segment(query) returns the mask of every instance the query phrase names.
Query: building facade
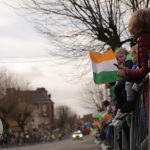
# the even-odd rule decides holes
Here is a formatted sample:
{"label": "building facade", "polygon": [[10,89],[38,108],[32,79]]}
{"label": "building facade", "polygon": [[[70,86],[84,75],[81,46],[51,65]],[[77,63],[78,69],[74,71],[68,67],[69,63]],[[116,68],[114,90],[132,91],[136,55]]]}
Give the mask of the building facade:
{"label": "building facade", "polygon": [[[30,114],[26,119],[24,129],[30,131],[48,131],[53,129],[54,125],[54,103],[51,99],[51,94],[48,94],[46,89],[44,88],[38,88],[35,90],[19,90],[21,89],[16,90],[15,88],[9,88],[6,93],[7,97],[11,96],[12,98],[11,94],[13,95],[13,100],[18,99],[16,106],[18,106],[19,103],[20,109],[21,110],[16,113],[19,115],[23,115],[23,109],[26,110],[27,113],[31,113]],[[18,126],[17,122],[14,121],[16,120],[10,119],[9,120],[9,121],[11,129],[18,130]],[[14,96],[15,94],[16,96],[15,98]],[[25,114],[25,111],[24,112]]]}
{"label": "building facade", "polygon": [[47,93],[46,89],[44,88],[38,88],[34,91],[30,91],[30,93],[32,97],[32,101],[34,105],[34,110],[32,114],[32,119],[29,123],[29,128],[32,128],[32,130],[37,130],[35,129],[41,130],[42,130],[42,131],[47,129],[49,130],[53,129],[54,125],[54,103],[51,99],[51,95]]}

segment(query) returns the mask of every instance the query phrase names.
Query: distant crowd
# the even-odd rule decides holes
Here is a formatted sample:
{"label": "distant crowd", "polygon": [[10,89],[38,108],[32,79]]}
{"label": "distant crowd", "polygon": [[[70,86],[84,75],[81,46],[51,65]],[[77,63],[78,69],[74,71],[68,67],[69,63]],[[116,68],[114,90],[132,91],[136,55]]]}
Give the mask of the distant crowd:
{"label": "distant crowd", "polygon": [[58,133],[42,132],[5,132],[3,133],[3,137],[0,141],[0,146],[3,147],[12,147],[21,146],[37,144],[49,142],[60,140],[60,136],[62,138],[64,138],[65,134],[59,133],[58,131]]}

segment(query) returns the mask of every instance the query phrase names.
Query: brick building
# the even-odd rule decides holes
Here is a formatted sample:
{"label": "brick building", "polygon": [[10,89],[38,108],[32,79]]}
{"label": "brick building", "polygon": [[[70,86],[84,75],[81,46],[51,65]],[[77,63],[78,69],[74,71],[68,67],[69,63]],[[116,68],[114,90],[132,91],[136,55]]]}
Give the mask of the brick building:
{"label": "brick building", "polygon": [[38,88],[34,91],[29,91],[32,97],[32,100],[34,104],[35,108],[33,112],[32,119],[30,123],[29,122],[29,126],[33,129],[42,129],[40,130],[48,129],[52,129],[54,125],[54,103],[51,99],[51,95],[47,93],[47,90],[46,92],[45,88]]}
{"label": "brick building", "polygon": [[[26,120],[25,130],[34,130],[43,131],[47,129],[52,129],[54,126],[54,103],[51,99],[51,94],[48,94],[46,89],[44,88],[38,88],[35,90],[24,90],[24,91],[19,89],[17,90],[14,88],[9,88],[6,93],[7,96],[11,95],[11,93],[15,94],[16,92],[18,97],[17,97],[20,101],[19,100],[19,104],[23,106],[23,99],[28,99],[29,103],[28,103],[27,107],[31,109],[32,107],[31,113],[31,117],[28,117],[27,122]],[[16,128],[17,126],[17,122],[16,124],[13,120],[9,120],[10,124],[11,127]]]}

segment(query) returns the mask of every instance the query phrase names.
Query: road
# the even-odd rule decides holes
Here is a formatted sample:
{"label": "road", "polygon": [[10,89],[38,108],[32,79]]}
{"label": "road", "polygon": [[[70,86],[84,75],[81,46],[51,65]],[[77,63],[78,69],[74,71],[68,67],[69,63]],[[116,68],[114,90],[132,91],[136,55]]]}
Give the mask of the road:
{"label": "road", "polygon": [[96,149],[97,147],[97,146],[94,142],[94,137],[89,136],[85,136],[83,140],[72,140],[72,138],[71,137],[64,139],[61,141],[55,141],[50,143],[36,144],[38,145],[24,146],[17,147],[5,148],[0,148],[1,149],[8,150],[102,150],[101,148],[97,149]]}

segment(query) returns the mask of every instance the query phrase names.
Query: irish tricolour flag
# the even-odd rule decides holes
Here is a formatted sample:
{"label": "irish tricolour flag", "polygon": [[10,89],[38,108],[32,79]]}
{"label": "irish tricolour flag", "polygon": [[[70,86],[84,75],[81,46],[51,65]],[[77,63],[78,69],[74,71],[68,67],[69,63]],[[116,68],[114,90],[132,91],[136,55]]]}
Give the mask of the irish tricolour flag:
{"label": "irish tricolour flag", "polygon": [[98,52],[90,51],[89,54],[90,52],[90,57],[92,61],[92,65],[94,81],[97,84],[109,82],[112,82],[120,80],[120,78],[117,74],[118,69],[117,68],[114,64],[115,63],[117,63],[115,56],[112,50],[113,49],[109,49],[108,51],[102,54]]}

